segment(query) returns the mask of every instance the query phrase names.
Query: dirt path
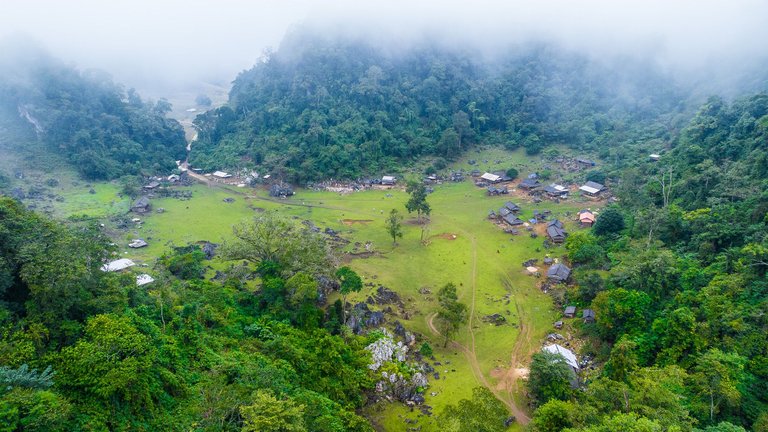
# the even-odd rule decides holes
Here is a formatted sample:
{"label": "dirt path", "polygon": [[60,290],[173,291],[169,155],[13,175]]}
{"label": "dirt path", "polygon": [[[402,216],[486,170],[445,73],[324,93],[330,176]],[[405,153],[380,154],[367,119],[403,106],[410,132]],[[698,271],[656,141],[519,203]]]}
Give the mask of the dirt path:
{"label": "dirt path", "polygon": [[[527,371],[519,366],[529,354],[526,347],[530,346],[531,330],[527,316],[515,300],[515,305],[520,323],[520,331],[511,352],[510,369],[503,373],[497,386],[491,386],[481,368],[477,359],[474,328],[475,310],[477,286],[477,245],[475,236],[463,231],[462,234],[471,239],[472,259],[472,267],[471,298],[468,322],[468,327],[470,346],[466,347],[455,341],[451,341],[451,346],[461,350],[469,363],[475,378],[484,386],[493,392],[496,397],[505,404],[520,424],[527,425],[531,419],[523,409],[518,406],[515,400],[515,396],[519,390],[518,379]],[[438,336],[442,336],[434,324],[437,313],[433,313],[427,317],[427,323],[431,332]],[[505,277],[504,284],[511,292],[512,286]]]}
{"label": "dirt path", "polygon": [[[514,397],[519,391],[519,379],[526,375],[528,370],[522,367],[523,360],[528,358],[530,354],[530,345],[532,332],[526,312],[522,309],[517,301],[514,302],[520,323],[520,332],[517,337],[510,356],[510,368],[504,374],[497,387],[497,390],[505,391],[509,399],[512,410],[518,422],[522,424],[526,424],[530,421],[530,417],[516,404]],[[511,290],[513,288],[507,279],[503,282],[507,288]]]}

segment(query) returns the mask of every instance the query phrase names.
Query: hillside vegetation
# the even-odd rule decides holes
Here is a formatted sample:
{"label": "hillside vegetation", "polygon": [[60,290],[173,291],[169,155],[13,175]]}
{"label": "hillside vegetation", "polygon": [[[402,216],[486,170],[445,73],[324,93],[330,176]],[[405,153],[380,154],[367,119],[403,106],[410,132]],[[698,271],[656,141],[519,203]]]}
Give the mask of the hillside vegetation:
{"label": "hillside vegetation", "polygon": [[287,38],[280,49],[234,80],[228,104],[195,119],[200,132],[191,161],[195,165],[207,169],[263,166],[299,183],[328,178],[352,178],[400,169],[416,158],[427,156],[437,158],[437,169],[475,145],[485,143],[513,149],[523,145],[529,154],[536,154],[548,145],[561,144],[580,150],[598,152],[643,138],[669,138],[669,127],[684,106],[684,93],[661,73],[640,63],[608,64],[546,45],[528,45],[488,61],[478,54],[426,45],[413,47],[393,55],[365,41],[329,39],[299,32]]}
{"label": "hillside vegetation", "polygon": [[175,121],[164,116],[171,109],[167,101],[143,101],[133,88],[126,91],[105,73],[97,71],[79,71],[51,57],[36,47],[11,47],[4,45],[7,54],[0,64],[0,129],[5,130],[3,147],[11,151],[45,151],[61,155],[87,179],[113,179],[125,175],[160,172],[175,169],[175,161],[184,158],[186,144],[181,126]]}
{"label": "hillside vegetation", "polygon": [[768,269],[768,187],[765,164],[768,153],[768,105],[765,93],[727,102],[713,96],[671,143],[671,150],[658,162],[642,161],[616,168],[614,174],[622,179],[621,206],[612,210],[613,220],[609,225],[606,210],[590,234],[571,235],[566,243],[570,260],[577,265],[577,283],[566,292],[566,301],[596,310],[597,323],[583,325],[582,332],[594,342],[583,354],[592,353],[605,361],[604,367],[582,394],[570,391],[567,381],[555,379],[563,392],[553,397],[542,397],[533,422],[537,430],[601,431],[606,430],[692,430],[695,426],[707,431],[765,431],[768,425],[768,285],[765,280]]}

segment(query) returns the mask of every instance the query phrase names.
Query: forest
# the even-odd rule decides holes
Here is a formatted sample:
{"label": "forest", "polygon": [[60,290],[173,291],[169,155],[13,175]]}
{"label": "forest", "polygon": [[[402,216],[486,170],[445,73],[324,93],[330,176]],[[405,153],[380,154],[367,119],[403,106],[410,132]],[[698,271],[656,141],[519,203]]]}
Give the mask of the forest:
{"label": "forest", "polygon": [[581,392],[571,391],[566,367],[556,368],[539,354],[535,355],[530,385],[539,403],[533,422],[536,431],[689,430],[693,428],[710,431],[768,430],[768,286],[766,275],[768,268],[768,180],[765,163],[768,152],[768,96],[760,94],[727,102],[717,97],[710,98],[672,141],[669,152],[659,161],[616,167],[608,174],[622,181],[621,205],[602,212],[590,233],[575,233],[566,240],[569,261],[577,265],[577,285],[565,293],[567,304],[591,305],[599,318],[582,329],[593,341],[593,354],[606,360],[601,374]]}
{"label": "forest", "polygon": [[[205,170],[264,169],[293,184],[409,172],[422,157],[430,163],[428,170],[446,174],[451,163],[482,145],[548,156],[570,151],[593,156],[601,165],[589,173],[615,190],[616,202],[600,211],[593,227],[568,234],[564,257],[574,270],[572,282],[552,291],[554,308],[569,305],[594,309],[597,321],[577,326],[578,336],[586,342],[581,354],[595,358],[596,371],[579,384],[563,357],[542,352],[532,355],[527,386],[533,432],[740,432],[768,431],[768,94],[702,98],[656,69],[641,63],[608,64],[546,44],[533,44],[492,60],[425,44],[395,55],[360,40],[328,40],[298,32],[287,37],[281,48],[235,78],[228,103],[196,117],[199,135],[189,162]],[[224,265],[214,277],[200,245],[172,246],[151,265],[158,281],[151,291],[136,286],[135,276],[100,270],[119,250],[91,218],[50,219],[5,196],[0,198],[0,431],[180,430],[227,431],[372,431],[375,427],[360,410],[373,402],[378,378],[369,347],[392,342],[382,330],[357,335],[348,328],[346,295],[360,289],[360,275],[338,262],[325,238],[306,224],[265,211],[235,228],[219,252]],[[173,170],[186,153],[182,126],[167,117],[168,101],[147,101],[97,72],[81,72],[41,54],[2,69],[0,95],[3,130],[20,131],[15,146],[37,146],[65,157],[87,180],[112,180],[126,175],[145,176]],[[508,411],[491,392],[482,388],[436,415],[445,431],[504,431]],[[466,306],[457,303],[456,287],[450,284],[439,291],[444,309],[465,321]],[[418,375],[414,365],[389,355],[382,370],[410,378]],[[393,211],[392,242],[397,244],[400,220]],[[423,184],[419,190],[422,205],[429,198]],[[342,298],[325,303],[328,294]]]}
{"label": "forest", "polygon": [[95,70],[80,71],[54,58],[37,46],[11,47],[6,43],[1,45],[7,55],[0,64],[0,129],[12,130],[9,146],[17,151],[48,152],[61,156],[73,166],[84,178],[94,180],[110,180],[126,175],[148,175],[167,172],[176,168],[175,160],[185,159],[186,142],[180,123],[165,117],[172,107],[166,100],[144,101],[134,89],[125,90],[121,85],[114,83],[106,72]]}
{"label": "forest", "polygon": [[[115,247],[89,223],[79,223],[65,226],[32,213],[8,197],[0,199],[0,325],[2,329],[0,344],[0,423],[6,431],[170,430],[243,431],[283,430],[300,431],[371,431],[368,422],[354,412],[364,403],[373,383],[366,346],[378,335],[360,336],[340,332],[338,306],[326,313],[317,306],[318,284],[310,264],[330,268],[317,237],[284,221],[272,221],[270,226],[295,230],[296,236],[290,255],[253,257],[256,272],[266,287],[256,295],[245,287],[243,271],[221,283],[204,280],[203,253],[197,248],[178,248],[159,260],[155,271],[162,273],[161,287],[152,293],[136,285],[135,276],[100,271],[103,261]],[[317,246],[302,253],[294,246],[299,242],[313,242]],[[244,246],[232,245],[233,258]]]}
{"label": "forest", "polygon": [[557,144],[584,151],[603,153],[610,147],[651,139],[669,140],[670,126],[677,124],[690,92],[680,87],[660,71],[641,62],[617,62],[611,65],[549,44],[529,44],[492,59],[482,59],[478,54],[424,43],[393,55],[365,40],[320,37],[299,30],[286,38],[279,49],[235,79],[228,103],[195,119],[200,134],[190,163],[207,170],[261,167],[282,175],[287,181],[302,183],[329,178],[351,179],[399,170],[422,157],[431,157],[437,170],[478,144],[500,145],[510,149],[522,147],[530,154],[537,154],[546,146]]}

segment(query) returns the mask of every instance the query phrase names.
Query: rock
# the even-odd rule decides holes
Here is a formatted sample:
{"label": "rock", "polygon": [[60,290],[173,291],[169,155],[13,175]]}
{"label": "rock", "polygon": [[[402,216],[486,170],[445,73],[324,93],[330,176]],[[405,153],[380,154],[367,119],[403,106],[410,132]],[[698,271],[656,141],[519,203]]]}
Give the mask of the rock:
{"label": "rock", "polygon": [[378,312],[372,312],[368,318],[366,319],[365,323],[367,327],[377,327],[383,324],[385,320],[384,315],[382,312],[376,311]]}
{"label": "rock", "polygon": [[514,416],[509,416],[504,422],[504,426],[507,427],[511,426],[516,420],[516,417]]}
{"label": "rock", "polygon": [[406,332],[406,331],[403,325],[398,321],[395,322],[394,330],[394,334],[402,337],[405,338]]}
{"label": "rock", "polygon": [[433,376],[434,378],[434,379],[438,380],[440,379],[440,375],[439,372],[434,372]]}
{"label": "rock", "polygon": [[482,321],[489,323],[499,326],[505,324],[507,320],[506,319],[503,315],[497,313],[495,314],[487,315],[481,319],[484,320]]}
{"label": "rock", "polygon": [[390,304],[394,303],[397,304],[401,304],[401,301],[397,293],[380,284],[374,296],[376,303],[381,305],[386,304]]}
{"label": "rock", "polygon": [[413,395],[410,400],[414,402],[416,405],[420,405],[424,403],[426,401],[425,400],[424,396],[418,393],[414,395]]}
{"label": "rock", "polygon": [[228,203],[232,203],[236,200],[235,199],[231,197],[228,197],[223,199],[223,202]]}
{"label": "rock", "polygon": [[213,243],[207,242],[205,242],[202,248],[203,253],[204,253],[207,260],[211,260],[215,255],[216,247],[217,249],[218,245]]}

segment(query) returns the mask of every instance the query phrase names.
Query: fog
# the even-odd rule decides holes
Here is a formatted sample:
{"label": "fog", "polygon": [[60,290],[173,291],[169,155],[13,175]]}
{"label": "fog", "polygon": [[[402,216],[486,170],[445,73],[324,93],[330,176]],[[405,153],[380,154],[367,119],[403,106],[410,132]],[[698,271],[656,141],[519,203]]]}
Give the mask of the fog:
{"label": "fog", "polygon": [[36,39],[54,55],[83,69],[94,68],[107,70],[119,81],[138,88],[177,88],[204,81],[227,85],[239,71],[249,68],[269,49],[277,49],[284,34],[298,28],[308,28],[324,33],[368,37],[396,50],[424,38],[492,55],[506,47],[532,40],[553,42],[600,57],[631,56],[650,60],[684,78],[728,80],[747,72],[768,58],[768,2],[758,0],[700,1],[533,0],[519,1],[405,1],[229,0],[213,1],[191,0],[7,0],[0,10],[0,37],[20,34]]}

